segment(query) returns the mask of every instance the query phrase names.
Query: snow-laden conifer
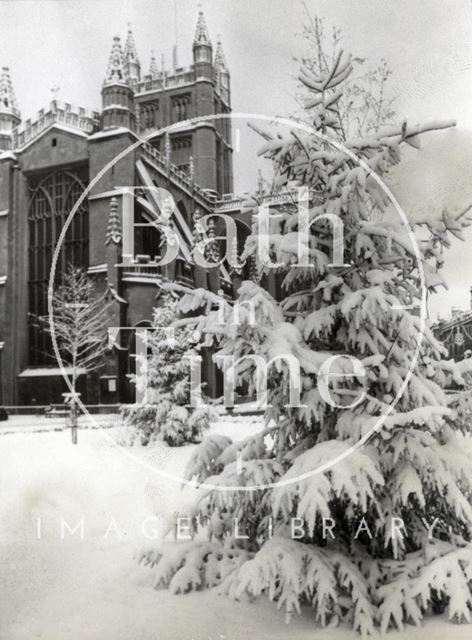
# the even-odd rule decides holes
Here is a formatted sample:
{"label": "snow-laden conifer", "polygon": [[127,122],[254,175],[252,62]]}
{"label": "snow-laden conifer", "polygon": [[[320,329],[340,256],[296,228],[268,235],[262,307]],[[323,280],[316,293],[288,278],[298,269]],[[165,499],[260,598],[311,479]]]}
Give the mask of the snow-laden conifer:
{"label": "snow-laden conifer", "polygon": [[[254,282],[243,282],[237,302],[253,303],[256,322],[240,303],[240,324],[232,324],[231,306],[224,307],[227,322],[223,331],[211,298],[202,290],[184,295],[183,305],[196,308],[207,300],[207,314],[195,320],[199,330],[219,340],[219,356],[257,355],[273,362],[268,379],[265,431],[234,443],[212,438],[203,441],[188,466],[188,480],[212,487],[201,494],[193,520],[194,533],[221,545],[221,556],[208,551],[213,579],[215,557],[223,566],[218,578],[222,591],[237,599],[244,591],[254,596],[265,595],[286,610],[288,618],[304,604],[313,608],[314,619],[324,625],[345,621],[364,636],[380,629],[420,623],[426,614],[447,609],[450,618],[458,622],[469,621],[471,609],[472,463],[457,434],[461,397],[448,398],[444,388],[452,378],[459,389],[465,383],[462,375],[414,310],[421,300],[421,269],[429,293],[443,282],[439,275],[451,237],[461,237],[467,216],[446,213],[426,225],[430,236],[417,239],[419,256],[406,223],[385,213],[389,201],[379,181],[400,159],[401,145],[419,146],[422,135],[452,123],[402,124],[369,132],[368,137],[344,140],[337,105],[354,63],[340,51],[324,71],[301,70],[300,80],[313,96],[307,111],[313,129],[259,130],[265,141],[260,153],[272,161],[276,188],[307,187],[311,226],[308,244],[309,266],[298,267],[300,219],[296,205],[285,207],[270,229],[267,252],[284,276],[282,299],[276,300]],[[212,584],[201,556],[201,540],[153,556],[159,576],[166,566],[167,585],[191,561],[197,578],[183,580],[187,588]],[[330,356],[341,354],[353,355],[361,362],[366,376],[351,376],[331,385],[332,403],[320,391],[320,369]],[[246,205],[255,214],[253,232],[246,244],[244,258],[256,255],[261,270],[269,272],[261,254],[257,194]],[[251,391],[259,391],[263,380],[253,361],[246,359],[232,372],[236,383],[245,382]],[[332,266],[333,224],[324,214],[340,217],[344,226],[344,264]],[[289,366],[279,356],[290,355],[300,363],[300,406],[290,406]],[[226,548],[234,548],[251,556],[228,571]],[[339,358],[331,371],[347,372]],[[166,553],[177,554],[179,560],[169,565]],[[342,143],[343,149],[330,143],[330,138]],[[363,167],[345,149],[361,159]]]}
{"label": "snow-laden conifer", "polygon": [[132,378],[144,401],[128,405],[123,405],[122,412],[125,422],[135,428],[143,446],[157,439],[163,440],[171,446],[180,446],[186,443],[200,441],[204,432],[208,429],[213,410],[207,407],[192,407],[190,401],[190,376],[191,356],[198,355],[193,347],[189,329],[170,327],[178,316],[178,302],[170,296],[167,296],[164,305],[155,309],[152,327],[146,332],[147,354],[137,354],[137,374]]}

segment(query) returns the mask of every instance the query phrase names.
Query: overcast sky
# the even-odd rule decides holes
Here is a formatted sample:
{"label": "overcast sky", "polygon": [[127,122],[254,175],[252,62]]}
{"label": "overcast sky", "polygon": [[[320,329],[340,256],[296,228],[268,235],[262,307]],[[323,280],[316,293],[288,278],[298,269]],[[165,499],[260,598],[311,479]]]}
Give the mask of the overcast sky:
{"label": "overcast sky", "polygon": [[[52,98],[51,87],[59,86],[59,99],[92,108],[100,108],[100,90],[114,33],[125,36],[128,22],[132,24],[138,51],[144,70],[148,69],[150,53],[154,48],[158,62],[163,52],[169,64],[174,40],[174,0],[0,0],[0,65],[10,66],[19,105],[24,118],[31,117]],[[472,129],[472,13],[471,0],[306,0],[310,10],[343,29],[345,49],[374,63],[385,57],[393,71],[392,90],[397,97],[398,118],[413,122],[454,117],[460,130]],[[272,115],[287,115],[294,111],[295,75],[298,69],[292,59],[305,47],[300,37],[304,12],[299,0],[206,0],[202,3],[213,42],[220,33],[232,76],[232,101],[234,110]],[[468,305],[472,272],[472,232],[466,245],[455,247],[448,272],[452,287],[445,304]],[[193,0],[177,0],[179,64],[184,65],[191,63],[191,47],[199,4]],[[253,186],[257,160],[248,161],[248,152],[235,157],[237,188]],[[256,141],[244,132],[242,142],[252,154]],[[464,174],[472,173],[471,164],[464,162]],[[433,305],[434,315],[440,305]]]}

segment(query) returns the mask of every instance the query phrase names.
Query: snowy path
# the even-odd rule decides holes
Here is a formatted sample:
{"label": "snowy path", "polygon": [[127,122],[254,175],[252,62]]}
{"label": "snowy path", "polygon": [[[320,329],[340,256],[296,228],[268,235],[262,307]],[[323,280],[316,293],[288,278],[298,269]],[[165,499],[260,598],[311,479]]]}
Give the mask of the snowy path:
{"label": "snowy path", "polygon": [[[244,640],[281,640],[289,637],[293,640],[336,640],[355,638],[351,631],[335,629],[321,630],[314,627],[308,615],[296,619],[290,627],[285,626],[282,615],[267,601],[234,603],[209,592],[178,596],[153,589],[153,572],[136,564],[132,554],[143,545],[142,524],[147,518],[160,517],[149,522],[148,534],[157,529],[189,498],[174,483],[164,480],[123,453],[124,449],[111,446],[109,440],[110,431],[88,431],[79,432],[79,447],[70,446],[68,432],[11,434],[0,439],[0,640],[110,640]],[[151,450],[138,447],[132,449],[139,459],[178,474],[185,464],[192,448],[171,449],[161,446]],[[460,640],[470,637],[470,626],[456,627],[432,620],[423,630],[410,629],[406,634],[390,634],[392,639],[441,640],[445,637]],[[218,431],[243,436],[244,432],[255,427],[238,420],[219,425]],[[84,535],[82,540],[79,530],[73,535],[65,531],[61,540],[61,517],[73,528],[83,517]],[[107,531],[112,519],[123,533]],[[41,539],[37,537],[37,518],[41,518]]]}
{"label": "snowy path", "polygon": [[[58,417],[48,418],[44,416],[24,415],[10,415],[8,420],[0,422],[0,436],[12,433],[29,432],[58,431],[66,429],[66,419]],[[117,414],[102,414],[93,416],[95,420],[101,427],[106,428],[121,422],[121,417]],[[83,416],[79,418],[79,425],[88,425],[89,421],[87,417]]]}

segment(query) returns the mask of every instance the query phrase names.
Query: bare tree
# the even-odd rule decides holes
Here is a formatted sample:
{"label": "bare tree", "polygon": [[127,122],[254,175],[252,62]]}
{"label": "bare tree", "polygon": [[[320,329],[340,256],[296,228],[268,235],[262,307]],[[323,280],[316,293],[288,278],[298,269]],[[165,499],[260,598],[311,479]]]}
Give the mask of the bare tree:
{"label": "bare tree", "polygon": [[[392,124],[395,115],[394,98],[390,93],[388,84],[392,73],[384,58],[375,66],[365,69],[366,59],[356,57],[351,59],[354,71],[346,82],[343,94],[337,102],[337,116],[339,123],[339,132],[341,139],[346,140],[355,137],[364,137],[377,132],[380,127]],[[327,72],[341,53],[342,33],[338,27],[334,26],[329,30],[324,19],[311,14],[305,2],[301,2],[307,15],[302,34],[308,45],[306,53],[295,60],[304,68],[317,74]],[[307,109],[307,93],[297,95],[297,102]],[[326,95],[323,99],[329,99],[332,95]]]}
{"label": "bare tree", "polygon": [[92,371],[100,367],[108,349],[107,332],[109,313],[113,301],[109,297],[110,292],[108,288],[101,296],[96,296],[94,284],[83,270],[70,265],[65,273],[62,284],[58,286],[53,295],[53,327],[49,322],[49,317],[40,318],[40,323],[47,332],[55,337],[62,360],[65,365],[71,368],[71,384],[72,390],[69,407],[70,414],[72,443],[77,445],[77,381],[81,369]]}

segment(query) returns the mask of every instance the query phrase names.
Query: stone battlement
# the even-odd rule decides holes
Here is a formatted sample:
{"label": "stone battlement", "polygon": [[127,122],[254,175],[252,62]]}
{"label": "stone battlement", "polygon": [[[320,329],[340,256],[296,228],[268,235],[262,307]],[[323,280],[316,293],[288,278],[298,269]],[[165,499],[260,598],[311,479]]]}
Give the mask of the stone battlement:
{"label": "stone battlement", "polygon": [[48,109],[42,109],[38,112],[36,121],[29,119],[13,131],[13,149],[21,148],[54,123],[60,123],[77,129],[89,134],[93,133],[97,128],[99,124],[99,113],[95,111],[90,111],[82,107],[77,107],[68,103],[63,103],[53,99]]}
{"label": "stone battlement", "polygon": [[189,84],[195,81],[194,69],[192,65],[191,67],[182,68],[178,68],[174,71],[169,72],[167,71],[160,72],[157,76],[148,75],[144,76],[144,80],[139,83],[137,87],[137,93],[144,93],[154,91],[159,91]]}

